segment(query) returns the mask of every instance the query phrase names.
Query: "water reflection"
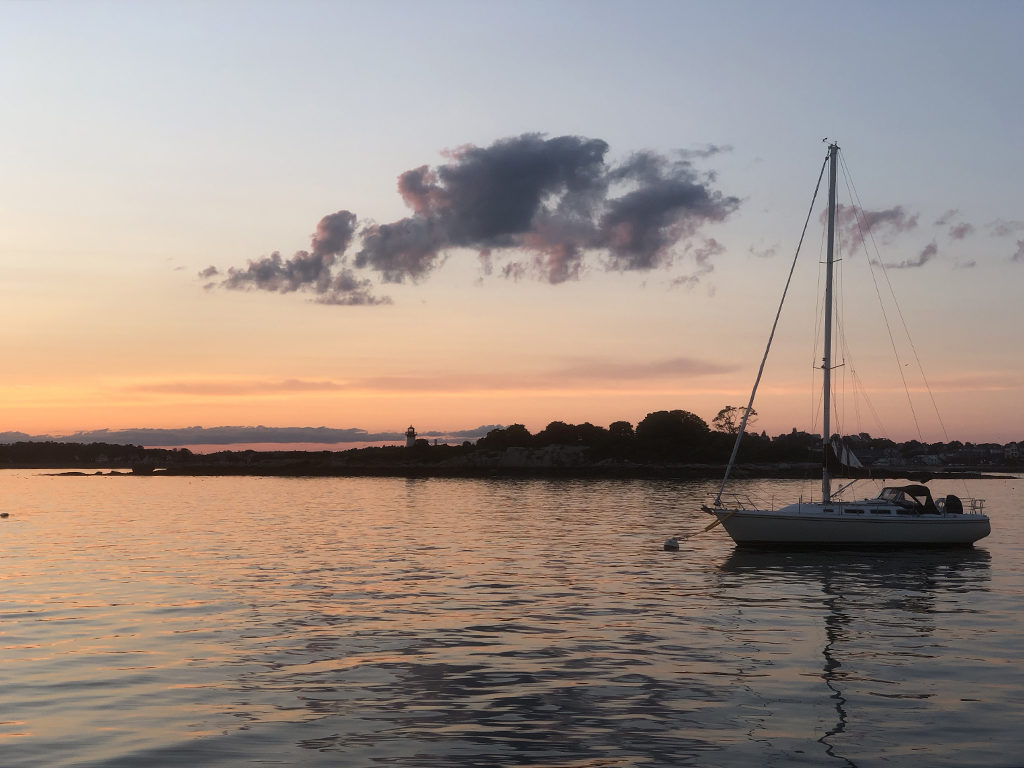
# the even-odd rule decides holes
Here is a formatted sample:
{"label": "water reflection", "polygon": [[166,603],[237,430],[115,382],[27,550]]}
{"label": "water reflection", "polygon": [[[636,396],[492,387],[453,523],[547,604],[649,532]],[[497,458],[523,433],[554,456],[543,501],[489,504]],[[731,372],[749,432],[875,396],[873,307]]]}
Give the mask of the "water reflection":
{"label": "water reflection", "polygon": [[[694,726],[699,703],[681,680],[658,674],[657,649],[649,645],[652,638],[627,626],[610,627],[607,621],[573,627],[565,620],[533,614],[516,623],[454,627],[447,631],[409,633],[403,637],[393,630],[366,639],[362,655],[348,651],[349,666],[307,675],[294,668],[280,682],[299,692],[299,700],[332,731],[298,743],[304,749],[408,766],[484,766],[507,765],[554,766],[671,766],[681,759],[719,749],[713,736],[705,736]],[[387,658],[368,651],[381,642],[394,648]],[[344,647],[336,647],[333,654],[345,654]],[[606,637],[595,634],[602,627]]]}
{"label": "water reflection", "polygon": [[[856,759],[842,749],[856,743],[855,739],[842,739],[851,723],[856,724],[856,709],[852,711],[843,687],[883,683],[896,687],[895,682],[872,677],[872,670],[914,663],[924,663],[940,661],[942,646],[933,637],[940,625],[940,614],[972,613],[967,596],[988,590],[991,555],[985,549],[864,551],[754,550],[737,548],[721,565],[721,573],[779,585],[809,584],[821,587],[820,613],[824,631],[820,677],[835,710],[835,721],[817,740],[823,747],[826,756],[852,768],[857,768]],[[908,699],[928,699],[932,694],[915,691],[894,692],[871,691],[872,695]]]}
{"label": "water reflection", "polygon": [[696,530],[707,523],[697,510],[708,488],[679,482],[406,481],[399,479],[251,479],[11,478],[5,487],[17,513],[5,528],[1,607],[6,685],[0,687],[3,768],[202,764],[206,768],[248,765],[532,766],[633,768],[844,765],[949,768],[1007,766],[1005,756],[1024,753],[1019,727],[1024,681],[1019,663],[1023,525],[1010,517],[981,550],[890,554],[734,552],[725,534],[695,537],[677,554],[661,550],[666,530]]}

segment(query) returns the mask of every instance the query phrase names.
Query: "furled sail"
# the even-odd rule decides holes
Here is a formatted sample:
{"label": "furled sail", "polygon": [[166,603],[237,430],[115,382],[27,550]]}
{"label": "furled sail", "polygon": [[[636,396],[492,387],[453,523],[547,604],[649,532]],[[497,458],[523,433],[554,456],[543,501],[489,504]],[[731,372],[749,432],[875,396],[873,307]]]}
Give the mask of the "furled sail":
{"label": "furled sail", "polygon": [[851,450],[837,438],[833,437],[831,443],[833,454],[841,465],[845,467],[856,468],[863,468],[863,465]]}
{"label": "furled sail", "polygon": [[868,472],[855,454],[839,439],[834,436],[830,442],[826,460],[828,469],[831,474],[838,477],[859,478],[868,477]]}

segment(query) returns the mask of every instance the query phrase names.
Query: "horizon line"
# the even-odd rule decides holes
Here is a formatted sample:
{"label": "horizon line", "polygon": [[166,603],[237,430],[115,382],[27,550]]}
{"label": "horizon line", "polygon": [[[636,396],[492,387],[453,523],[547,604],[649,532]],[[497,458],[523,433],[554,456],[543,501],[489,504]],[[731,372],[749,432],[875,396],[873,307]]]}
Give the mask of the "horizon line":
{"label": "horizon line", "polygon": [[[372,432],[359,428],[301,427],[271,427],[259,426],[234,426],[167,428],[144,427],[125,429],[108,428],[76,431],[65,434],[30,434],[19,431],[0,431],[0,445],[21,442],[101,443],[140,445],[147,448],[176,448],[194,446],[228,446],[251,445],[334,445],[363,446],[394,441],[404,443],[407,437],[406,430]],[[495,429],[504,429],[509,425],[489,424],[468,429],[452,430],[431,429],[416,433],[416,437],[436,441],[454,441],[458,443],[479,440]],[[1024,439],[1005,441],[954,440],[938,440],[933,443],[959,442],[966,444],[1004,446],[1011,443],[1024,443]],[[926,445],[931,443],[915,438],[898,440],[868,433],[871,439],[889,439],[896,443],[919,442]],[[778,434],[786,435],[792,430],[803,431],[793,427]],[[752,433],[766,430],[751,430]]]}

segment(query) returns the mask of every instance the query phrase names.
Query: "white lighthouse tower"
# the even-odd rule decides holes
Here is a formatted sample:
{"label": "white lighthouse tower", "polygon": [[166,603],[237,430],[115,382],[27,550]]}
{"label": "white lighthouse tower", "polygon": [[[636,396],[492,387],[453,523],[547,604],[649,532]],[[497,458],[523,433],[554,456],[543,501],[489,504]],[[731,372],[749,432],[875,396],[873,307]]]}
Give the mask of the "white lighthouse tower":
{"label": "white lighthouse tower", "polygon": [[412,448],[415,446],[416,436],[416,432],[413,426],[410,425],[408,429],[405,434],[406,436],[406,448]]}

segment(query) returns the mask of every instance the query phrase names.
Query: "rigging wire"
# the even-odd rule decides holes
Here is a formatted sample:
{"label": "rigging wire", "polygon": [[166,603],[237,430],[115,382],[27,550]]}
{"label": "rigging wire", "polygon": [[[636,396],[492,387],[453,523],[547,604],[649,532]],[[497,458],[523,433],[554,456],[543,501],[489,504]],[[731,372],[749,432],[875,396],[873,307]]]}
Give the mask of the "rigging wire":
{"label": "rigging wire", "polygon": [[[869,420],[874,434],[885,434],[889,432],[872,400],[870,393],[859,374],[846,326],[846,291],[841,286],[835,293],[836,307],[836,329],[838,338],[842,372],[838,389],[841,394],[832,401],[837,404],[834,413],[837,424],[846,424],[849,415],[846,411],[849,403],[847,388],[852,391],[852,407],[854,424],[863,426]],[[822,287],[822,270],[818,271],[818,303],[815,316],[816,320],[811,368],[813,373],[819,368],[814,362],[820,358],[818,346],[822,336],[821,331],[823,294]],[[840,254],[834,261],[837,267],[836,278],[839,283],[845,284],[846,276],[843,263],[850,254],[845,253],[843,239],[839,237],[835,245],[836,252]],[[817,426],[817,420],[820,415],[822,395],[819,388],[812,384],[810,390],[813,394],[810,420],[813,428]],[[852,182],[844,156],[841,152],[840,159],[843,163],[848,195],[851,201],[855,195],[850,189]],[[819,262],[823,264],[826,234],[823,227],[819,256]],[[883,318],[887,321],[879,292],[876,286]],[[861,413],[861,398],[867,411],[868,419]],[[844,430],[837,427],[836,431],[841,434]],[[862,242],[866,239],[862,229]]]}
{"label": "rigging wire", "polygon": [[[861,398],[873,418],[874,430],[876,434],[884,434],[888,432],[872,402],[869,392],[859,375],[852,348],[846,333],[845,303],[837,314],[837,328],[842,356],[842,365],[843,369],[842,380],[843,395],[840,399],[843,405],[845,418],[846,414],[845,409],[848,402],[852,401],[853,417],[856,426],[862,427],[865,421],[861,413]],[[845,269],[839,268],[839,279],[845,282]],[[852,396],[847,399],[845,390],[848,385],[852,391]],[[841,289],[839,293],[841,300],[845,302],[846,291]],[[842,248],[840,240],[836,248]],[[867,430],[857,429],[858,432]]]}
{"label": "rigging wire", "polygon": [[829,158],[828,155],[822,165],[809,208],[786,281],[784,289],[752,390],[747,406],[744,411],[729,461],[722,482],[715,500],[715,506],[721,506],[721,498],[737,455],[740,443],[746,428],[747,422],[753,407],[753,403],[759,383],[761,379],[782,311],[809,222],[812,215],[815,203]]}
{"label": "rigging wire", "polygon": [[884,434],[886,430],[882,420],[867,392],[867,389],[855,369],[853,375],[855,379],[857,388],[862,394],[865,403],[873,419],[876,428],[876,434]]}
{"label": "rigging wire", "polygon": [[[903,368],[904,368],[892,330],[882,297],[875,270],[870,268],[873,263],[878,265],[886,282],[891,297],[905,334],[913,350],[914,348],[907,324],[893,290],[879,253],[876,241],[870,228],[862,218],[863,207],[844,158],[840,157],[844,178],[852,199],[856,202],[854,209],[854,222],[857,227],[861,244],[864,247],[869,266],[869,271],[883,317],[892,350],[897,362],[899,373],[918,437],[923,442],[923,435]],[[872,262],[866,243],[869,237],[877,258]],[[915,348],[914,355],[918,365],[919,371],[924,379],[924,373]]]}
{"label": "rigging wire", "polygon": [[[904,333],[931,404],[946,444],[950,443],[949,435],[916,347],[899,303],[895,297],[895,293],[884,264],[879,256],[876,262],[882,274],[903,328]],[[849,169],[843,156],[840,156],[844,179],[851,192],[851,197],[857,201],[858,212],[863,208]],[[898,365],[919,438],[924,441],[903,372],[903,365],[899,363],[899,358],[897,353]],[[875,276],[875,271],[869,268],[888,331],[889,326]],[[869,228],[868,233],[877,256],[879,249]],[[970,492],[966,479],[962,479],[965,495],[969,496]],[[889,331],[890,341],[895,349],[891,331]],[[872,262],[869,256],[868,261],[870,267]]]}
{"label": "rigging wire", "polygon": [[[889,431],[884,424],[873,402],[868,389],[861,378],[854,358],[853,351],[845,334],[845,325],[839,325],[839,333],[843,354],[843,377],[844,395],[846,385],[850,387],[852,394],[849,399],[852,403],[854,424],[862,428],[869,420],[866,415],[870,415],[871,429],[875,434],[885,434]],[[861,409],[861,400],[869,414],[863,415]],[[844,407],[848,400],[844,397]],[[856,431],[867,431],[865,428]],[[843,323],[843,317],[839,322]]]}
{"label": "rigging wire", "polygon": [[808,390],[810,394],[810,414],[809,423],[812,431],[820,431],[819,418],[822,414],[823,396],[822,388],[816,382],[817,371],[821,369],[817,362],[823,358],[823,350],[819,345],[823,340],[824,335],[822,329],[824,318],[824,271],[827,235],[827,228],[823,226],[821,230],[818,259],[817,285],[815,293],[816,299],[814,315],[814,332],[812,336],[812,350],[810,364],[810,386]]}
{"label": "rigging wire", "polygon": [[[833,397],[831,401],[833,405],[834,421],[836,426],[835,433],[842,436],[845,426],[845,405],[846,373],[845,369],[847,345],[845,335],[845,300],[842,244],[840,240],[834,246],[835,255],[833,259],[834,269],[834,281],[839,290],[833,290],[833,298],[836,329],[839,343],[840,359],[839,366],[832,366],[843,368],[839,381],[840,397]],[[843,408],[842,418],[839,408]]]}
{"label": "rigging wire", "polygon": [[[833,402],[837,403],[834,415],[837,423],[844,426],[835,430],[838,434],[867,431],[862,428],[866,420],[861,413],[861,397],[873,416],[876,434],[887,432],[875,410],[869,394],[858,374],[853,348],[847,335],[846,312],[847,293],[845,289],[846,273],[843,263],[846,259],[844,254],[834,260],[837,267],[836,278],[840,286],[836,294],[838,305],[836,309],[836,333],[838,337],[841,361],[838,367],[841,371],[838,396],[833,398]],[[836,243],[836,250],[842,252],[842,240]],[[853,427],[849,426],[852,419]],[[851,417],[849,410],[853,412]]]}

